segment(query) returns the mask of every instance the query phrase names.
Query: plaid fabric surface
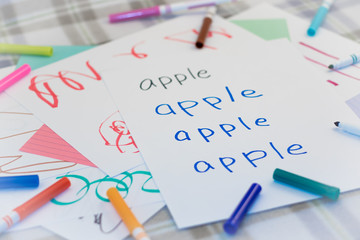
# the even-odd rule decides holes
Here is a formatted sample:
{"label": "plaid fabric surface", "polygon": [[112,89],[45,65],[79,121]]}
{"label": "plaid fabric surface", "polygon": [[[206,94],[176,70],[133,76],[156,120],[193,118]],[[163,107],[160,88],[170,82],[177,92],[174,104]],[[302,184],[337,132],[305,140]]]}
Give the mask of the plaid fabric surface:
{"label": "plaid fabric surface", "polygon": [[[12,0],[0,0],[0,42],[40,45],[81,45],[100,44],[148,27],[168,19],[170,17],[161,17],[118,24],[108,24],[108,14],[168,3],[173,3],[178,1],[156,0],[139,1],[135,0]],[[242,224],[241,228],[233,239],[342,239],[360,239],[360,190],[342,194],[337,203],[322,199],[251,215]],[[222,222],[179,231],[176,227],[167,209],[165,208],[144,225],[151,239],[229,239],[222,229]],[[342,0],[335,2],[322,27],[340,34],[355,41],[360,41],[360,23],[359,19],[360,5],[360,0]],[[315,14],[322,0],[268,0],[268,2],[288,12],[310,21]],[[229,17],[264,1],[258,0],[239,0],[241,1],[221,5],[218,12],[222,17]],[[0,68],[17,63],[18,57],[13,55],[0,55]],[[40,238],[62,239],[61,237],[50,234],[46,234]],[[7,239],[13,239],[10,235]]]}

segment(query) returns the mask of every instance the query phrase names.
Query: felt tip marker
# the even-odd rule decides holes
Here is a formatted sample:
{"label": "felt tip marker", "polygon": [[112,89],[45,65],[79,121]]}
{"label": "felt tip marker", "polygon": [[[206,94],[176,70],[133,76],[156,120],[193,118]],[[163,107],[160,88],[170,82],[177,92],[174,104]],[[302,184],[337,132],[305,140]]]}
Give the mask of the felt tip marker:
{"label": "felt tip marker", "polygon": [[175,13],[180,11],[203,7],[216,6],[214,5],[230,2],[235,2],[238,0],[199,0],[197,1],[192,1],[182,2],[171,4],[155,6],[148,8],[139,9],[131,11],[113,14],[109,15],[109,19],[110,23],[112,23],[129,20],[143,18],[153,16],[157,16]]}
{"label": "felt tip marker", "polygon": [[357,126],[350,124],[344,123],[337,121],[333,123],[336,125],[334,126],[338,126],[337,127],[345,132],[349,133],[353,135],[359,136],[360,138],[360,127],[358,126]]}
{"label": "felt tip marker", "polygon": [[255,183],[253,183],[248,190],[228,220],[223,224],[224,231],[230,235],[234,235],[236,232],[241,222],[258,196],[262,188],[259,184]]}
{"label": "felt tip marker", "polygon": [[142,225],[137,219],[122,197],[116,187],[112,187],[107,190],[107,195],[111,203],[124,223],[135,240],[150,240],[150,239],[146,233],[143,226]]}
{"label": "felt tip marker", "polygon": [[21,221],[36,210],[67,189],[71,185],[70,181],[67,177],[63,177],[55,183],[26,202],[11,211],[11,212],[0,219],[0,234],[7,230],[13,225]]}
{"label": "felt tip marker", "polygon": [[26,64],[24,64],[13,72],[4,78],[0,80],[0,93],[4,91],[12,85],[26,76],[31,72],[31,68],[30,65]]}
{"label": "felt tip marker", "polygon": [[212,6],[208,8],[207,13],[204,19],[196,42],[195,45],[198,48],[202,48],[204,45],[209,30],[212,23],[212,20],[215,14],[216,14],[216,10],[217,10],[215,6]]}
{"label": "felt tip marker", "polygon": [[314,36],[325,18],[330,8],[334,1],[335,0],[324,0],[322,4],[318,10],[311,23],[307,31],[308,36]]}
{"label": "felt tip marker", "polygon": [[336,70],[342,68],[358,63],[360,60],[360,53],[356,53],[358,54],[352,54],[347,57],[340,59],[336,62],[328,66],[329,70],[330,69]]}
{"label": "felt tip marker", "polygon": [[309,192],[326,197],[333,200],[337,200],[339,196],[340,192],[340,189],[336,187],[324,184],[319,182],[299,175],[280,169],[276,168],[274,171],[273,175],[273,179],[275,180],[289,185]]}
{"label": "felt tip marker", "polygon": [[0,189],[7,189],[26,188],[35,188],[39,186],[39,176],[37,175],[26,175],[22,176],[8,176],[0,177]]}
{"label": "felt tip marker", "polygon": [[48,57],[53,55],[53,48],[49,46],[38,46],[26,45],[14,44],[0,43],[0,53],[13,54],[33,55],[45,56],[49,56]]}

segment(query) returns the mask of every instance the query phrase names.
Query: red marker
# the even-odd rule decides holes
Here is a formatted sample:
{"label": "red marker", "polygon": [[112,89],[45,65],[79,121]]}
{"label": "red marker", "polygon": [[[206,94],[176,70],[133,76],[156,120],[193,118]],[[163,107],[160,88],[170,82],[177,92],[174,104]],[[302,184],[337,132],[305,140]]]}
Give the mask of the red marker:
{"label": "red marker", "polygon": [[67,189],[71,186],[70,180],[66,177],[64,177],[40,193],[18,207],[14,209],[7,215],[0,219],[0,234],[8,229],[13,225],[17,223],[25,218],[33,212]]}

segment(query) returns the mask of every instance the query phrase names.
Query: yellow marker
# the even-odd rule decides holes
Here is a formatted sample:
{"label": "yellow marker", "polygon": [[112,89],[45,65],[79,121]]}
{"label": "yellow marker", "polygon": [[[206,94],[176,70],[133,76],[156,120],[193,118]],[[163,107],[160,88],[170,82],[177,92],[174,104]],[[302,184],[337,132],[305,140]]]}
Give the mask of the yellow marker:
{"label": "yellow marker", "polygon": [[48,46],[36,46],[24,45],[12,44],[0,43],[0,53],[22,54],[29,55],[35,55],[48,56],[52,56],[53,52],[53,48]]}
{"label": "yellow marker", "polygon": [[119,192],[115,187],[113,187],[108,189],[107,194],[108,197],[110,201],[125,224],[129,231],[132,236],[137,240],[150,240],[141,224],[136,218],[135,216],[122,197]]}

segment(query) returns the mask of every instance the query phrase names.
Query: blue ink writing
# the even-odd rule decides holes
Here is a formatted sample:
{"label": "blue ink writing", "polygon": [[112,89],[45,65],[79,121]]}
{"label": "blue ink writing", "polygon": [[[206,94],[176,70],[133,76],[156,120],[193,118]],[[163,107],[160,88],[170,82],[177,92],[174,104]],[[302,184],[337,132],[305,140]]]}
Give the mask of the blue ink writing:
{"label": "blue ink writing", "polygon": [[[201,139],[208,143],[211,142],[211,138],[217,136],[215,135],[224,134],[228,137],[232,137],[235,134],[241,134],[245,131],[249,131],[256,127],[266,127],[270,126],[266,118],[261,117],[254,120],[250,122],[250,121],[246,122],[242,117],[238,117],[236,122],[232,124],[228,123],[224,123],[218,124],[219,128],[207,128],[209,127],[197,128],[196,130]],[[196,131],[195,133],[194,130],[190,131],[180,130],[175,133],[174,137],[176,141],[191,141],[191,136],[196,135]]]}
{"label": "blue ink writing", "polygon": [[298,155],[302,155],[307,153],[300,144],[292,144],[287,147],[282,147],[276,146],[273,142],[269,142],[269,149],[260,149],[243,152],[239,156],[233,157],[225,156],[227,157],[220,157],[218,158],[220,165],[216,162],[210,162],[202,160],[194,163],[194,170],[199,173],[205,173],[209,171],[215,171],[217,168],[224,169],[226,172],[233,173],[236,167],[239,171],[244,169],[242,164],[240,168],[240,162],[237,166],[236,164],[238,160],[244,160],[248,162],[253,167],[257,168],[259,163],[255,163],[255,161],[263,160],[266,161],[266,159],[271,160],[285,160],[291,157]]}
{"label": "blue ink writing", "polygon": [[[164,103],[160,104],[155,107],[155,113],[159,115],[176,115],[178,112],[183,113],[187,116],[194,117],[196,113],[196,109],[204,104],[210,107],[209,109],[214,110],[218,110],[216,111],[222,110],[223,106],[221,105],[226,104],[226,101],[219,97],[215,96],[207,96],[209,97],[204,97],[199,100],[189,100],[189,99],[177,102],[176,105],[174,103],[173,105]],[[253,99],[263,97],[263,94],[257,93],[255,90],[248,89],[240,91],[240,98],[247,99]],[[229,98],[231,102],[235,102],[235,99],[229,88],[226,85],[225,89],[225,93]]]}

